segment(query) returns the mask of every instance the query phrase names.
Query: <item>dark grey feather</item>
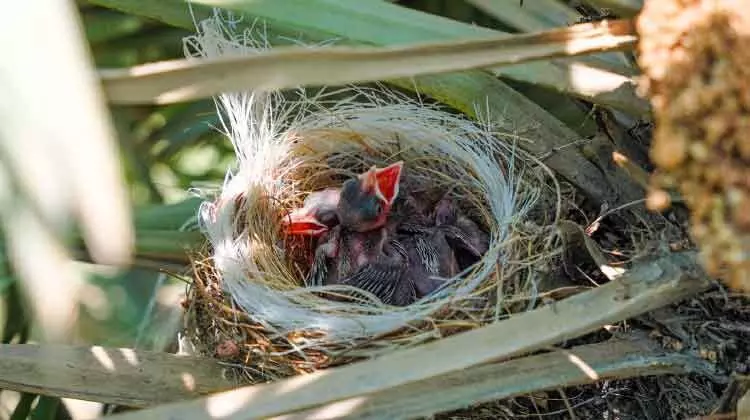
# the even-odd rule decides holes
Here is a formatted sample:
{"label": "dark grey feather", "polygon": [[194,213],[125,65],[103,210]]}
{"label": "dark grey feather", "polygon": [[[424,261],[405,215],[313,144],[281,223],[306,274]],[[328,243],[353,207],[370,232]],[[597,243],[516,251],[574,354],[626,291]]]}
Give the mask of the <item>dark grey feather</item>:
{"label": "dark grey feather", "polygon": [[463,230],[453,225],[439,225],[438,227],[445,235],[446,239],[454,245],[469,251],[474,257],[480,258],[484,253],[475,246],[471,236]]}
{"label": "dark grey feather", "polygon": [[340,228],[337,226],[320,238],[314,254],[313,262],[310,271],[305,279],[306,286],[321,286],[338,282],[338,277],[339,269],[334,258],[339,252]]}
{"label": "dark grey feather", "polygon": [[353,286],[373,294],[380,299],[383,303],[396,306],[404,306],[416,301],[416,292],[413,283],[407,279],[403,278],[404,268],[396,264],[375,262],[364,266],[353,275],[341,281],[342,284]]}
{"label": "dark grey feather", "polygon": [[397,226],[397,232],[401,233],[410,234],[428,234],[431,232],[431,228],[425,225],[416,223],[408,222],[403,222]]}
{"label": "dark grey feather", "polygon": [[305,280],[306,286],[310,287],[319,286],[323,286],[328,273],[330,260],[322,248],[323,247],[318,247],[315,252],[313,263],[309,273]]}
{"label": "dark grey feather", "polygon": [[438,252],[434,244],[428,241],[428,237],[423,234],[415,235],[415,250],[426,271],[430,275],[439,275],[440,267]]}

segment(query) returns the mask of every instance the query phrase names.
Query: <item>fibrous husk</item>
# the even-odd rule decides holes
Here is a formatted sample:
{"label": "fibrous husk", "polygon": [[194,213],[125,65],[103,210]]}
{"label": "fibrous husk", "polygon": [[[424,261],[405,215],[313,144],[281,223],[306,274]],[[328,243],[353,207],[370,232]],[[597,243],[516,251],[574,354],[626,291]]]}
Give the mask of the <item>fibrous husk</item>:
{"label": "fibrous husk", "polygon": [[[512,136],[494,132],[489,118],[481,124],[381,86],[328,89],[300,89],[290,92],[239,92],[220,95],[217,100],[226,134],[236,148],[237,164],[213,197],[207,198],[200,209],[200,220],[209,244],[207,254],[194,262],[195,279],[187,301],[187,332],[200,351],[256,369],[264,377],[279,377],[377,355],[499,320],[512,312],[532,307],[538,275],[557,251],[550,222],[531,223],[529,212],[556,192],[546,186],[542,172],[514,146]],[[374,297],[363,296],[358,302],[344,302],[327,299],[317,292],[345,292],[348,286],[302,287],[312,250],[310,240],[284,237],[279,230],[281,217],[313,191],[340,184],[345,179],[374,165],[383,166],[399,160],[405,161],[401,188],[434,202],[448,190],[462,210],[490,232],[491,244],[485,256],[437,292],[407,307],[385,306]],[[186,40],[187,56],[246,54],[269,47],[262,31],[236,33],[233,25],[218,15],[200,23],[200,33]],[[554,200],[540,215],[556,213]]]}
{"label": "fibrous husk", "polygon": [[651,156],[658,169],[653,179],[654,190],[649,197],[650,207],[658,209],[669,205],[669,196],[662,189],[676,188],[684,198],[691,213],[691,234],[701,248],[703,261],[710,274],[725,278],[731,287],[750,291],[750,4],[746,1],[718,0],[652,0],[647,2],[638,20],[638,29],[640,36],[639,61],[644,73],[641,87],[653,104],[656,126],[651,152]]}

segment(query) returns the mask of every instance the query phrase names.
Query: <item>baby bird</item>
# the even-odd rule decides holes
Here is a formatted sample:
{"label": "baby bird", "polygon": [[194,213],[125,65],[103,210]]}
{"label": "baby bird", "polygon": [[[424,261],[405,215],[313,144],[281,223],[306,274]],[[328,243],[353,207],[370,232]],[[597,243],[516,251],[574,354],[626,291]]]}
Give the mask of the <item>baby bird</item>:
{"label": "baby bird", "polygon": [[473,221],[461,212],[454,202],[447,197],[443,197],[437,204],[434,211],[434,217],[436,226],[444,232],[450,244],[456,252],[456,256],[462,268],[464,268],[472,264],[482,257],[487,251],[489,247],[489,236]]}
{"label": "baby bird", "polygon": [[364,232],[384,226],[399,191],[399,184],[403,163],[399,161],[384,168],[371,167],[369,170],[355,178],[345,181],[341,188],[331,188],[309,194],[301,207],[290,212],[282,222],[286,226],[286,234],[305,235],[319,237],[336,225],[341,224],[349,230],[357,232]]}
{"label": "baby bird", "polygon": [[387,304],[402,306],[414,302],[416,289],[411,281],[403,281],[408,263],[405,249],[391,239],[386,225],[390,211],[399,190],[402,161],[381,169],[374,167],[355,178],[346,181],[338,191],[331,189],[310,195],[301,209],[291,212],[286,221],[287,233],[317,236],[319,240],[310,272],[306,280],[306,285],[345,284],[357,287],[373,294]]}

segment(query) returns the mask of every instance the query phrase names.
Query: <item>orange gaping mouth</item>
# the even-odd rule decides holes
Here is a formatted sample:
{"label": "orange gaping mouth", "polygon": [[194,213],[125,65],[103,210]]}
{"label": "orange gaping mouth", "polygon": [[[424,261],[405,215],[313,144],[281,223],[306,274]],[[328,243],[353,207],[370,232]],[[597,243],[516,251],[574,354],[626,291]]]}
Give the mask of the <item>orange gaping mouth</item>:
{"label": "orange gaping mouth", "polygon": [[328,231],[329,228],[314,217],[301,209],[295,209],[286,216],[282,221],[286,233],[292,235],[296,235],[319,236]]}
{"label": "orange gaping mouth", "polygon": [[376,169],[375,176],[377,179],[377,187],[382,197],[388,205],[392,205],[399,191],[400,178],[403,167],[403,162],[400,161],[381,169]]}
{"label": "orange gaping mouth", "polygon": [[402,172],[403,162],[399,161],[384,168],[379,169],[374,166],[364,173],[359,176],[362,183],[362,188],[366,191],[371,191],[388,205],[392,204],[399,192],[400,177]]}
{"label": "orange gaping mouth", "polygon": [[[378,169],[374,166],[364,173],[359,176],[363,189],[374,192],[378,198],[382,200],[385,204],[386,208],[390,208],[398,194],[399,190],[400,179],[403,167],[403,162],[399,161],[386,167]],[[290,212],[282,221],[286,234],[293,235],[319,236],[327,232],[330,228],[314,216],[306,208],[299,208]],[[385,220],[378,220],[376,224],[382,224]]]}

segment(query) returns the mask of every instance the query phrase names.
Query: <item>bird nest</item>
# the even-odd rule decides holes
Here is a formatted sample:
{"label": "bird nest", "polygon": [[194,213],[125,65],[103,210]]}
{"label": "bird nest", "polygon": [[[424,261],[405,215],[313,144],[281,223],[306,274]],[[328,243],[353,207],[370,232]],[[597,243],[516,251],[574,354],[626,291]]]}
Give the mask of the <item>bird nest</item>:
{"label": "bird nest", "polygon": [[[221,187],[201,205],[199,219],[208,242],[205,253],[193,261],[194,277],[186,303],[186,335],[199,352],[230,361],[260,375],[252,379],[278,378],[371,357],[497,321],[512,313],[533,307],[538,281],[557,249],[549,220],[555,215],[556,191],[548,186],[545,170],[514,146],[514,136],[493,131],[489,118],[481,124],[423,101],[378,85],[327,89],[299,89],[289,92],[239,92],[223,94],[216,98],[226,135],[234,145],[238,162]],[[289,210],[299,207],[309,193],[334,186],[374,165],[382,167],[397,161],[404,161],[400,188],[431,204],[447,193],[462,211],[487,231],[491,244],[482,258],[445,283],[443,288],[405,307],[388,306],[364,292],[355,300],[330,299],[331,294],[346,293],[351,285],[303,286],[315,244],[310,238],[286,237],[281,227],[282,218]],[[201,23],[199,33],[185,41],[190,56],[246,54],[268,47],[266,38],[254,32],[235,33],[218,15]]]}

